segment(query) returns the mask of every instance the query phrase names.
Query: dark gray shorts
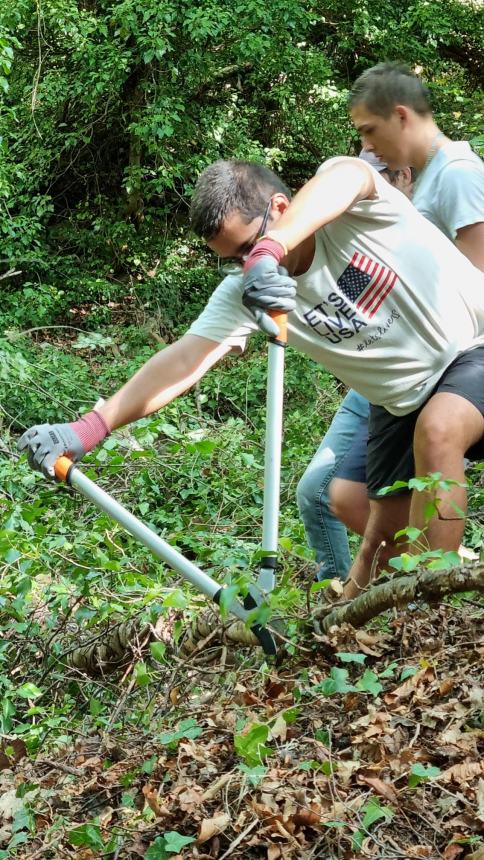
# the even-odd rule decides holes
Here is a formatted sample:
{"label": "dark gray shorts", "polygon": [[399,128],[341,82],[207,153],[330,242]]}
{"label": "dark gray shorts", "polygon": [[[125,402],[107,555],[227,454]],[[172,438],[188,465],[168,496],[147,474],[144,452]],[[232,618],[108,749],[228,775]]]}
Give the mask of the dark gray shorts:
{"label": "dark gray shorts", "polygon": [[[399,480],[406,481],[415,476],[415,468],[413,452],[413,439],[416,422],[420,413],[428,400],[419,409],[404,416],[394,416],[381,406],[370,406],[369,432],[367,452],[367,475],[368,497],[373,498],[381,498],[377,491]],[[447,369],[434,389],[431,396],[437,393],[452,393],[460,396],[472,403],[484,415],[484,347],[478,347],[459,356]],[[484,437],[466,452],[466,457],[472,461],[484,460]],[[404,488],[391,493],[395,495],[409,490]]]}
{"label": "dark gray shorts", "polygon": [[368,419],[361,418],[348,451],[343,460],[336,470],[334,477],[356,482],[366,483],[367,463],[367,454],[368,432],[369,428]]}

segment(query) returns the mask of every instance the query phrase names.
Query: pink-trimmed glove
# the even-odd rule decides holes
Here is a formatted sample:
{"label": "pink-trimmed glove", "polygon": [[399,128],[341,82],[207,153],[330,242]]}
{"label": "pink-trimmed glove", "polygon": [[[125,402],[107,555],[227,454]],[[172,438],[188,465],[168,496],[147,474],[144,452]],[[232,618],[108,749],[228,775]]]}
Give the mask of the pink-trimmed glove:
{"label": "pink-trimmed glove", "polygon": [[271,337],[276,337],[279,332],[278,327],[267,311],[273,310],[288,313],[294,310],[296,306],[296,281],[288,275],[287,270],[278,264],[284,255],[284,251],[281,245],[273,240],[266,238],[257,243],[249,255],[244,265],[244,291],[242,299],[243,304],[251,311],[261,329]]}
{"label": "pink-trimmed glove", "polygon": [[27,449],[27,453],[29,464],[33,469],[43,473],[45,477],[51,479],[55,478],[54,471],[54,464],[60,456],[65,455],[76,462],[108,436],[110,431],[101,415],[95,411],[91,411],[74,422],[62,424],[48,424],[36,425],[27,430],[21,437],[18,443],[18,450]]}

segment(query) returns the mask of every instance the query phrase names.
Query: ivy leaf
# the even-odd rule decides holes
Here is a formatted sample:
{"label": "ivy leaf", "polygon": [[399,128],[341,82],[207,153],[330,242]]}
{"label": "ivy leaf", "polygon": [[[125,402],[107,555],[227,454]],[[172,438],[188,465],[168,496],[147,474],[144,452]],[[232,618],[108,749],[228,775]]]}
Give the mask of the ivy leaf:
{"label": "ivy leaf", "polygon": [[412,767],[408,781],[408,785],[411,789],[417,786],[422,782],[437,777],[441,772],[440,768],[431,765],[425,766],[424,764],[416,762]]}
{"label": "ivy leaf", "polygon": [[347,663],[355,663],[362,664],[366,661],[367,655],[362,653],[342,652],[337,652],[336,655],[342,662]]}
{"label": "ivy leaf", "polygon": [[364,828],[368,829],[378,820],[384,818],[391,820],[395,814],[391,808],[381,806],[378,798],[371,798],[365,806],[364,806],[362,811],[364,816],[363,819],[362,824]]}
{"label": "ivy leaf", "polygon": [[382,690],[384,686],[379,682],[378,677],[374,672],[367,668],[364,673],[357,683],[356,688],[362,692],[366,692],[376,697]]}
{"label": "ivy leaf", "polygon": [[105,847],[101,834],[100,828],[98,824],[86,823],[72,830],[68,834],[68,839],[71,845],[76,846],[85,846],[94,850],[103,851]]}
{"label": "ivy leaf", "polygon": [[272,752],[271,748],[265,745],[269,735],[269,728],[267,724],[254,723],[245,734],[235,735],[234,740],[235,749],[237,753],[245,762],[248,766],[256,766],[262,764],[267,755]]}
{"label": "ivy leaf", "polygon": [[182,835],[176,831],[169,831],[164,833],[165,846],[166,850],[171,853],[179,853],[183,847],[195,841],[195,837],[187,836]]}

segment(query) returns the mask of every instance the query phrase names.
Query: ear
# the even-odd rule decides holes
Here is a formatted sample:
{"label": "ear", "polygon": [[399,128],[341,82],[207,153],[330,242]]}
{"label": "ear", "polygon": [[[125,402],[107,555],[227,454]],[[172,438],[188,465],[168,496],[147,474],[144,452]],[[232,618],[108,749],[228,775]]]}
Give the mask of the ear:
{"label": "ear", "polygon": [[288,207],[290,203],[289,199],[281,192],[277,192],[272,195],[271,200],[271,209],[270,214],[272,220],[277,220],[285,212]]}
{"label": "ear", "polygon": [[411,120],[411,110],[407,106],[403,105],[395,105],[394,111],[402,127],[407,126]]}

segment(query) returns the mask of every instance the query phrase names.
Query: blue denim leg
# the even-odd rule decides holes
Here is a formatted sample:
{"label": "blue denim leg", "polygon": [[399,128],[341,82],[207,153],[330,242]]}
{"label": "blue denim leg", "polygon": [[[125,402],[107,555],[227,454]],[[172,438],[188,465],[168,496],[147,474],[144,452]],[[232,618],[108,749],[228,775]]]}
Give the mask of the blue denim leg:
{"label": "blue denim leg", "polygon": [[318,578],[335,577],[345,579],[351,565],[351,559],[346,528],[332,513],[329,506],[329,485],[337,469],[344,460],[361,421],[367,421],[369,412],[369,402],[356,392],[351,389],[344,399],[318,449],[300,481],[297,488],[297,501],[309,544],[316,552],[316,559],[319,565]]}

